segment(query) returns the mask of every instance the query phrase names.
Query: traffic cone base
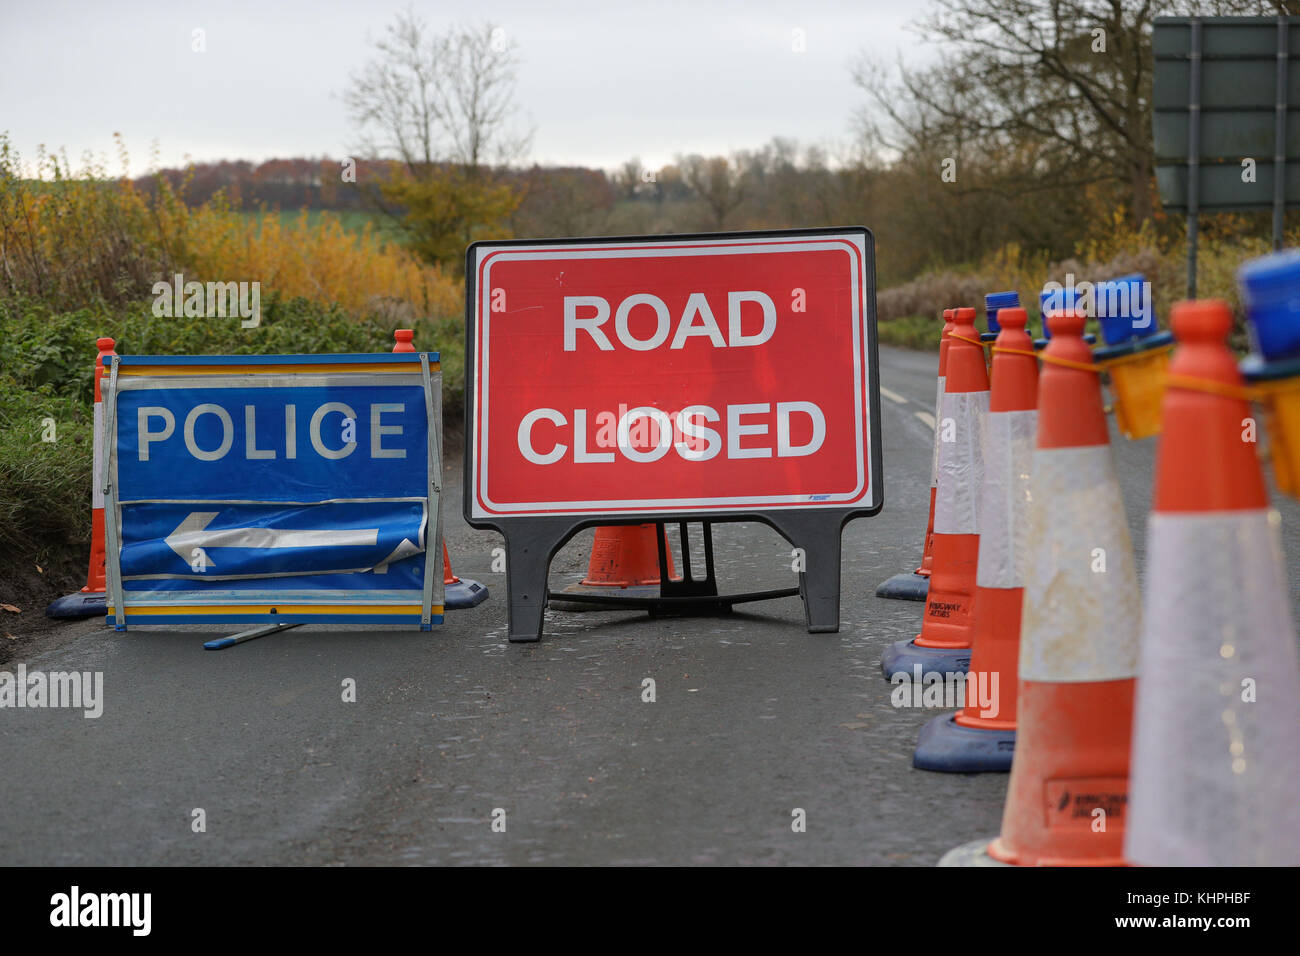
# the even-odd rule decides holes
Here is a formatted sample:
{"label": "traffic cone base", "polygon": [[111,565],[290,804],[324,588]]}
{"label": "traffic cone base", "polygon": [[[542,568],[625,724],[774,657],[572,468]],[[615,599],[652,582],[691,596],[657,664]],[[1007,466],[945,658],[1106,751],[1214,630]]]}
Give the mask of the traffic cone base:
{"label": "traffic cone base", "polygon": [[444,585],[444,608],[457,610],[470,608],[479,605],[490,596],[487,587],[476,581],[468,579],[457,579],[454,583]]}
{"label": "traffic cone base", "polygon": [[443,542],[444,580],[444,608],[449,609],[467,609],[478,605],[489,597],[488,589],[479,582],[469,579],[462,579],[456,576],[453,571],[445,538]]}
{"label": "traffic cone base", "polygon": [[963,867],[984,866],[1001,867],[1010,865],[989,856],[988,848],[993,838],[983,838],[963,845],[947,852],[936,865],[940,867]]}
{"label": "traffic cone base", "polygon": [[906,572],[895,575],[880,584],[875,591],[875,595],[880,598],[919,601],[926,601],[929,588],[930,576],[919,571]]}
{"label": "traffic cone base", "polygon": [[53,619],[75,619],[107,615],[106,592],[93,592],[83,587],[81,591],[60,597],[48,605],[45,611],[46,616]]}
{"label": "traffic cone base", "polygon": [[1017,753],[1009,787],[1001,834],[989,847],[992,858],[1020,866],[1124,866],[1122,847],[1128,798],[1129,742],[1127,731],[1131,726],[1135,679],[1078,683],[1041,683],[1025,680],[1020,689]]}
{"label": "traffic cone base", "polygon": [[957,714],[941,714],[926,723],[921,730],[913,757],[913,766],[918,769],[942,772],[964,773],[987,772],[1008,772],[1011,767],[1016,738],[1014,726],[1009,729],[965,726],[957,722]]}
{"label": "traffic cone base", "polygon": [[899,641],[887,648],[882,656],[881,667],[883,675],[892,681],[896,675],[903,674],[911,679],[919,665],[923,676],[933,673],[945,675],[963,673],[969,669],[971,652],[971,647],[943,648],[917,646],[915,639],[908,641]]}

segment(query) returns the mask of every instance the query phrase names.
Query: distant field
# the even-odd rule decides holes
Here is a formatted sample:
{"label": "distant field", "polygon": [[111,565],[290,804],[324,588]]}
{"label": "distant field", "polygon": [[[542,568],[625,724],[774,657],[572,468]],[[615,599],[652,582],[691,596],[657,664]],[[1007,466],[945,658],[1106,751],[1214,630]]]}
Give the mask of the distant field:
{"label": "distant field", "polygon": [[[368,223],[372,225],[378,235],[396,238],[392,224],[383,215],[361,210],[330,210],[308,209],[306,213],[309,226],[314,228],[325,214],[334,215],[348,232],[361,232]],[[303,214],[303,210],[275,210],[283,225],[292,225],[297,223]],[[241,214],[247,218],[260,219],[262,212],[255,210],[244,210]]]}

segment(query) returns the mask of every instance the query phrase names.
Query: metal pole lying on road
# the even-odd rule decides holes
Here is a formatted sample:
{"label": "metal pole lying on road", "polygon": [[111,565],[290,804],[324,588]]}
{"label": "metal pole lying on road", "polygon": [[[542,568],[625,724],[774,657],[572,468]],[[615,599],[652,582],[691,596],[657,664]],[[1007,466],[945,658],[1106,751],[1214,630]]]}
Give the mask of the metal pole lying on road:
{"label": "metal pole lying on road", "polygon": [[204,648],[210,650],[221,650],[242,643],[300,626],[303,622],[284,622],[265,626],[203,643]]}

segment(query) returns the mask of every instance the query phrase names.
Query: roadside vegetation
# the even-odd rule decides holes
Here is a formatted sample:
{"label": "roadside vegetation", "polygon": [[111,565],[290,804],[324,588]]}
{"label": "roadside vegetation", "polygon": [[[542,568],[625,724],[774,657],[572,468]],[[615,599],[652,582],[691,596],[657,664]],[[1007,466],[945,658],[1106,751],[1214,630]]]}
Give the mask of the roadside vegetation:
{"label": "roadside vegetation", "polygon": [[[13,581],[36,574],[58,578],[53,589],[76,587],[89,542],[94,361],[97,337],[113,337],[119,354],[254,354],[391,351],[396,328],[414,328],[416,346],[442,352],[445,415],[454,432],[463,408],[463,285],[363,220],[350,231],[332,211],[286,217],[270,209],[251,215],[235,210],[222,192],[196,204],[188,201],[184,180],[175,186],[160,175],[147,188],[98,164],[73,170],[62,156],[37,156],[36,175],[29,175],[5,136],[0,136],[0,602],[17,591]],[[177,274],[188,280],[261,283],[260,324],[244,329],[238,317],[156,316],[153,285]]]}

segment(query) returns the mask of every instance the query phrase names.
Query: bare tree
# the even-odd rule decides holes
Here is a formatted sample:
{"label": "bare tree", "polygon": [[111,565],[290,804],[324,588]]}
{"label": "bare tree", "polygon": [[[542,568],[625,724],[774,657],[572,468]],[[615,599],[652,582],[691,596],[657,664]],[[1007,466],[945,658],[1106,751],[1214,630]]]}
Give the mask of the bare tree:
{"label": "bare tree", "polygon": [[1155,16],[1181,14],[1272,13],[1277,4],[1256,0],[937,0],[935,13],[915,26],[922,38],[943,45],[946,58],[939,65],[921,69],[898,68],[898,83],[888,82],[883,71],[864,60],[853,75],[875,104],[863,128],[898,151],[978,149],[984,156],[1002,152],[1019,167],[1007,178],[1023,186],[1034,181],[1073,185],[1109,179],[1125,191],[1133,220],[1141,224],[1152,217],[1151,30]]}
{"label": "bare tree", "polygon": [[360,134],[361,153],[374,157],[398,159],[416,176],[438,163],[448,163],[472,171],[517,160],[527,153],[531,135],[514,129],[516,72],[519,64],[517,44],[490,22],[473,28],[454,28],[442,35],[432,34],[425,22],[409,10],[399,15],[374,44],[375,56],[353,76],[342,98]]}
{"label": "bare tree", "polygon": [[643,178],[644,170],[640,157],[633,157],[620,165],[614,172],[611,179],[621,193],[621,198],[628,200],[635,199],[645,182]]}
{"label": "bare tree", "polygon": [[706,204],[710,211],[714,228],[723,230],[728,215],[739,206],[745,197],[743,169],[740,163],[730,161],[724,156],[708,157],[695,154],[677,159],[684,183]]}

